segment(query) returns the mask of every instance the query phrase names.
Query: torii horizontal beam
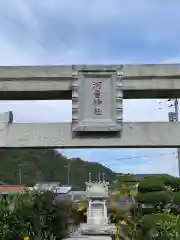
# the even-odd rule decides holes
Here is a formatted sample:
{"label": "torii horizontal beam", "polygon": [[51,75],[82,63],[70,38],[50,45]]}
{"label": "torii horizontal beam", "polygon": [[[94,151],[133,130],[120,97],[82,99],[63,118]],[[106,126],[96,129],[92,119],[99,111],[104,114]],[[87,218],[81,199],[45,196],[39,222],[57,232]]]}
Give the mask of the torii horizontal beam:
{"label": "torii horizontal beam", "polygon": [[71,130],[71,123],[10,123],[6,122],[0,122],[0,148],[7,148],[20,147],[24,148],[28,147],[39,148],[39,147],[46,148],[110,148],[124,148],[128,147],[133,148],[143,148],[150,147],[154,148],[159,147],[166,147],[172,148],[180,146],[180,123],[156,122],[150,122],[134,123],[130,122],[123,125],[123,133],[122,137],[117,136],[110,137],[112,136],[90,137],[85,137],[73,138]]}
{"label": "torii horizontal beam", "polygon": [[[72,87],[72,66],[24,66],[18,67],[15,66],[11,67],[0,67],[0,100],[34,100],[57,99],[71,99],[72,95],[71,91]],[[122,70],[124,78],[123,82],[124,84],[124,99],[153,98],[180,98],[180,64],[143,64],[141,65],[123,65]],[[107,66],[90,66],[93,68],[101,67],[102,69]]]}

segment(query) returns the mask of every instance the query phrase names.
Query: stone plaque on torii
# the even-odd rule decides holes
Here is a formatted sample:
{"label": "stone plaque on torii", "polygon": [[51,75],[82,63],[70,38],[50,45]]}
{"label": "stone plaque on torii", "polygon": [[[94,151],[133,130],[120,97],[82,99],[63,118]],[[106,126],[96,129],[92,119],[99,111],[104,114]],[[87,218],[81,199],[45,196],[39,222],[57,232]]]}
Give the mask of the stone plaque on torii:
{"label": "stone plaque on torii", "polygon": [[110,66],[105,68],[99,67],[94,68],[86,66],[79,67],[73,66],[72,69],[72,75],[73,79],[72,88],[72,131],[75,132],[122,132],[123,112],[123,86],[122,77],[123,79],[122,67],[116,67]]}

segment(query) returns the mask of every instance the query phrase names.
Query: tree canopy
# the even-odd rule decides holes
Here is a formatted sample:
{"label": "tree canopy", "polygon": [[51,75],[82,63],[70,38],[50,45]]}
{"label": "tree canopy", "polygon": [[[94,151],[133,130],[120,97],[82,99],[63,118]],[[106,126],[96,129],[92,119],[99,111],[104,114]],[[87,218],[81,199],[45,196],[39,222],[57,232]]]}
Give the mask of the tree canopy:
{"label": "tree canopy", "polygon": [[[164,208],[167,204],[172,203],[173,199],[173,191],[169,183],[169,176],[166,178],[164,175],[163,177],[159,176],[149,176],[140,181],[138,188],[138,192],[136,198],[137,202],[148,205],[150,205],[156,208],[157,207]],[[167,184],[168,182],[168,186]]]}
{"label": "tree canopy", "polygon": [[12,194],[8,195],[6,199],[0,199],[0,239],[5,240],[23,239],[23,237],[28,236],[33,238],[31,239],[54,239],[58,240],[63,239],[68,236],[68,235],[71,230],[70,226],[73,227],[77,227],[80,222],[79,216],[77,212],[70,203],[56,202],[54,200],[54,195],[50,192],[26,192],[19,194]]}
{"label": "tree canopy", "polygon": [[121,202],[121,208],[124,212],[124,214],[115,208],[111,214],[113,219],[116,223],[118,231],[118,236],[121,236],[121,239],[146,240],[176,240],[180,239],[180,182],[179,178],[164,174],[162,175],[160,174],[145,176],[137,182],[137,177],[130,174],[122,174],[117,176],[114,187],[116,188],[116,192],[124,194],[132,195],[133,190],[136,186],[136,191],[135,200],[131,204],[131,209],[123,208],[123,204]]}
{"label": "tree canopy", "polygon": [[70,163],[70,182],[74,188],[84,188],[84,182],[88,180],[89,173],[91,172],[92,180],[98,180],[98,176],[99,172],[104,172],[105,179],[111,182],[115,179],[116,173],[101,164],[84,161],[79,158],[75,158],[69,159],[61,154],[57,150],[43,149],[26,149],[22,150],[18,149],[13,149],[9,150],[1,149],[0,152],[1,163],[0,172],[0,181],[9,184],[20,184],[20,179],[19,174],[21,169],[22,177],[22,183],[28,185],[33,185],[38,182],[49,181],[58,181],[62,184],[67,184],[67,170],[66,166]]}

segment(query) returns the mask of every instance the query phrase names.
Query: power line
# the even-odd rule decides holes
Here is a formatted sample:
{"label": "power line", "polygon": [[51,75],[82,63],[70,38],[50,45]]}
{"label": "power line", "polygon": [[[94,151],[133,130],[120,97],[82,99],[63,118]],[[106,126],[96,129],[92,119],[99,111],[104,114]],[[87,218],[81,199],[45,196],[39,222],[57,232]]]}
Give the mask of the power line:
{"label": "power line", "polygon": [[71,169],[71,163],[72,162],[68,161],[68,165],[67,165],[63,167],[67,168],[67,181],[68,187],[70,185],[70,181]]}
{"label": "power line", "polygon": [[176,152],[171,152],[173,153],[161,153],[153,155],[144,155],[129,157],[118,158],[109,160],[107,159],[98,159],[94,161],[86,160],[89,162],[99,162],[99,163],[103,162],[107,162],[111,161],[112,162],[117,161],[130,160],[135,159],[150,158],[165,156],[172,155],[176,155]]}
{"label": "power line", "polygon": [[[164,157],[169,155],[170,156],[174,156],[172,155],[176,156],[177,159],[177,154],[176,152],[172,152],[170,153],[162,153],[151,155],[142,155],[130,157],[126,157],[113,159],[109,160],[105,159],[98,159],[95,161],[87,161],[90,162],[97,162],[104,165],[105,164],[108,162],[108,163],[110,162],[114,164],[118,164],[118,162],[123,161],[137,159],[152,158],[160,157]],[[66,154],[65,155],[66,157]]]}
{"label": "power line", "polygon": [[[169,108],[173,107],[174,109],[175,110],[168,113],[169,121],[170,122],[174,122],[178,123],[179,121],[179,106],[177,97],[176,99],[172,99],[170,98],[167,100],[171,102],[172,101],[174,102],[172,103],[167,107],[171,107]],[[178,166],[179,178],[180,176],[180,148],[177,148],[177,152]],[[164,102],[159,102],[159,104],[163,103]],[[158,108],[161,109],[163,108]]]}
{"label": "power line", "polygon": [[[158,157],[162,156],[175,155],[177,154],[174,152],[170,153],[161,153],[154,155],[145,155],[130,157],[126,157],[110,160],[102,160],[103,162],[108,161],[108,162],[111,161],[111,162],[114,161],[118,161],[129,160],[136,159],[151,158]],[[98,161],[100,161],[99,159]]]}
{"label": "power line", "polygon": [[[174,106],[175,120],[177,123],[179,120],[179,112],[178,103],[178,99],[175,99],[174,102]],[[177,152],[178,164],[179,176],[180,178],[180,148],[177,148]]]}

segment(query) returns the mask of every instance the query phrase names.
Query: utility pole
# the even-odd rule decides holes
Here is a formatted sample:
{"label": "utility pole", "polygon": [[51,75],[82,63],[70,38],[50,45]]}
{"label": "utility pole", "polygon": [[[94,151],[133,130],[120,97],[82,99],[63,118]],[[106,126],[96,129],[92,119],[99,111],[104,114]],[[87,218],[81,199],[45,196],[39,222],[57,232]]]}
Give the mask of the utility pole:
{"label": "utility pole", "polygon": [[99,182],[101,182],[101,173],[99,171]]}
{"label": "utility pole", "polygon": [[89,183],[91,183],[91,173],[89,173]]}
{"label": "utility pole", "polygon": [[67,168],[67,177],[68,187],[70,184],[70,177],[71,169],[71,165],[70,161],[68,161],[68,165],[63,167]]}
{"label": "utility pole", "polygon": [[[179,99],[175,99],[174,103],[175,109],[176,118],[176,122],[178,122],[179,116],[177,115],[179,115],[178,100]],[[177,148],[177,152],[178,164],[178,172],[180,178],[180,148]]]}
{"label": "utility pole", "polygon": [[178,122],[178,117],[179,119],[178,114],[179,114],[178,107],[178,99],[175,99],[174,102],[175,110],[176,118],[176,122]]}
{"label": "utility pole", "polygon": [[[179,116],[178,101],[178,99],[175,99],[174,102],[174,104],[170,106],[174,106],[174,112],[169,112],[169,121],[172,122],[178,122]],[[177,148],[177,152],[178,166],[178,174],[180,178],[180,148]]]}
{"label": "utility pole", "polygon": [[20,186],[22,183],[22,169],[20,165],[19,167],[19,180]]}
{"label": "utility pole", "polygon": [[103,179],[103,182],[105,182],[105,173],[103,171],[102,175]]}

